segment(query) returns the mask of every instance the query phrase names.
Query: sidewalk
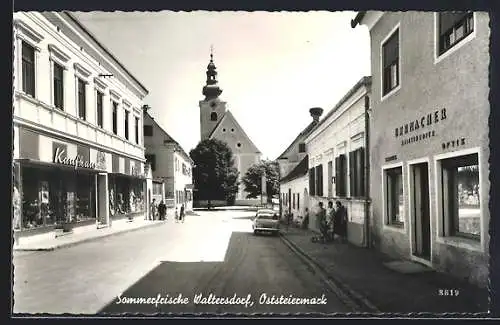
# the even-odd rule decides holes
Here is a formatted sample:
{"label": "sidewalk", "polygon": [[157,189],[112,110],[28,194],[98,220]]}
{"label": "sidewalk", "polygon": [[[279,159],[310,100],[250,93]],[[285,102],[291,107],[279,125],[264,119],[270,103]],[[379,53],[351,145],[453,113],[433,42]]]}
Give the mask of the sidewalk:
{"label": "sidewalk", "polygon": [[[312,243],[310,238],[314,235],[313,231],[282,227],[282,239],[326,273],[331,280],[344,290],[347,294],[366,307],[367,312],[374,313],[485,313],[489,310],[488,299],[488,290],[479,288],[473,285],[427,268],[426,272],[408,273],[401,273],[388,268],[384,263],[396,260],[373,249],[360,248],[350,244],[343,244],[339,242],[326,244]],[[459,296],[442,296],[438,294],[439,289],[459,289]]]}
{"label": "sidewalk", "polygon": [[49,251],[82,243],[101,238],[133,231],[163,224],[166,221],[156,221],[144,220],[143,216],[134,218],[132,222],[125,219],[113,221],[111,227],[106,227],[97,229],[95,225],[91,226],[81,227],[84,229],[77,229],[74,233],[58,237],[53,237],[40,239],[28,240],[15,245],[14,244],[13,251]]}

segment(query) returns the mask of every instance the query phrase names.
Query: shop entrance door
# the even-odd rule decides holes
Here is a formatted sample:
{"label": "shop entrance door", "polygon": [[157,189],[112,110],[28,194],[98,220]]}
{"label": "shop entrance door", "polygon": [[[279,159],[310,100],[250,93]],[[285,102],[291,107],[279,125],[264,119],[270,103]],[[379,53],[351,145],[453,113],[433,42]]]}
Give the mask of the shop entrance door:
{"label": "shop entrance door", "polygon": [[412,199],[412,213],[413,241],[413,255],[424,260],[430,261],[431,251],[430,213],[429,204],[429,191],[428,168],[428,162],[410,165],[410,171]]}

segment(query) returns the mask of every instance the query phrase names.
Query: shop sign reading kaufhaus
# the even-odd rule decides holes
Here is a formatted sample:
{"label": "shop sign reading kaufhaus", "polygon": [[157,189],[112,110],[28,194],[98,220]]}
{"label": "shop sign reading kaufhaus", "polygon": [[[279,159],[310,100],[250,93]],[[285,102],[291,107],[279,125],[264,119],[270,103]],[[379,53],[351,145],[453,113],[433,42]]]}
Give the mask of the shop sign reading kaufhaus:
{"label": "shop sign reading kaufhaus", "polygon": [[56,147],[55,149],[54,158],[54,163],[61,164],[74,167],[75,169],[80,168],[96,169],[96,163],[85,160],[83,160],[82,156],[78,155],[78,154],[74,157],[68,157],[65,149],[64,149],[60,147]]}
{"label": "shop sign reading kaufhaus", "polygon": [[433,112],[427,114],[407,123],[396,128],[394,134],[396,138],[400,138],[409,134],[414,134],[401,140],[401,145],[403,146],[412,143],[414,143],[436,136],[435,130],[431,129],[432,125],[437,124],[447,118],[446,108],[442,108],[441,110],[437,110]]}

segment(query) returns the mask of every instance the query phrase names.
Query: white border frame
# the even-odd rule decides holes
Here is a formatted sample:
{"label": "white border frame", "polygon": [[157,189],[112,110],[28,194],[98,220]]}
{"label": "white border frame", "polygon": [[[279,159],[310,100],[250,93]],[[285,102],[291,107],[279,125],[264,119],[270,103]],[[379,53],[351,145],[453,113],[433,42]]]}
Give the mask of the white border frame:
{"label": "white border frame", "polygon": [[[402,172],[403,194],[403,205],[406,206],[407,204],[405,184],[406,178],[404,171],[404,162],[399,162],[397,163],[382,165],[381,169],[381,173],[382,179],[381,184],[382,192],[381,190],[382,206],[383,227],[383,231],[389,230],[395,232],[401,233],[402,234],[407,235],[407,225],[408,221],[405,214],[404,219],[403,227],[399,227],[393,226],[389,224],[386,212],[386,197],[385,188],[386,170],[396,168],[401,168]],[[403,210],[406,215],[406,209],[404,208]]]}
{"label": "white border frame", "polygon": [[[431,166],[431,162],[429,157],[424,157],[407,161],[407,170],[408,202],[407,206],[408,210],[409,239],[410,249],[410,253],[411,259],[418,262],[426,265],[432,268],[433,262],[433,252],[434,248],[433,231],[434,230],[433,223],[432,195],[431,186],[432,188]],[[414,251],[413,251],[415,240],[413,232],[413,225],[415,220],[414,216],[412,212],[413,206],[413,198],[414,192],[412,189],[413,184],[411,174],[412,176],[412,167],[422,163],[427,163],[428,173],[428,190],[429,212],[430,234],[430,260],[425,259],[414,255]]]}
{"label": "white border frame", "polygon": [[473,11],[473,30],[470,34],[447,50],[443,54],[439,55],[439,21],[438,17],[439,12],[434,12],[434,54],[434,65],[439,63],[446,58],[459,50],[463,46],[468,43],[476,37],[477,23],[477,13]]}
{"label": "white border frame", "polygon": [[442,207],[441,201],[442,193],[442,188],[439,183],[439,174],[442,170],[441,165],[441,160],[458,157],[471,154],[478,154],[479,178],[480,189],[484,183],[485,184],[484,174],[481,169],[482,157],[481,147],[475,147],[436,155],[433,158],[434,161],[435,187],[435,198],[436,202],[435,206],[436,226],[437,231],[435,241],[440,244],[457,247],[458,248],[482,253],[486,253],[485,240],[488,235],[488,229],[483,228],[483,223],[485,216],[485,211],[489,206],[480,205],[480,220],[481,234],[479,242],[471,239],[454,236],[441,236],[441,226],[442,215],[440,211]]}
{"label": "white border frame", "polygon": [[[401,44],[401,34],[400,21],[390,31],[384,38],[380,43],[379,50],[379,59],[380,67],[379,65],[380,81],[380,93],[381,97],[380,101],[382,102],[396,93],[401,89],[402,79],[402,75]],[[393,36],[397,29],[398,35],[398,73],[399,81],[398,85],[386,94],[384,96],[383,91],[383,46],[391,36]]]}

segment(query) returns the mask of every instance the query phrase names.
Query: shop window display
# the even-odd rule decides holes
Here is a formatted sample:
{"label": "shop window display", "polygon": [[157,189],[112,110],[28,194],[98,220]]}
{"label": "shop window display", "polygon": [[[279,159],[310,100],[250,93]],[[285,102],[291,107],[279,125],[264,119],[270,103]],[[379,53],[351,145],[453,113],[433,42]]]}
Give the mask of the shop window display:
{"label": "shop window display", "polygon": [[125,177],[110,177],[109,187],[110,213],[111,216],[122,215],[129,213],[139,212],[145,210],[144,189],[143,180],[137,180]]}
{"label": "shop window display", "polygon": [[21,195],[22,199],[22,221],[20,225],[22,229],[30,229],[40,227],[53,225],[56,223],[57,207],[57,203],[50,197],[51,187],[55,190],[56,186],[50,184],[51,176],[49,173],[30,168],[24,168],[23,172],[22,191]]}
{"label": "shop window display", "polygon": [[75,221],[77,222],[95,219],[95,189],[94,175],[77,175],[77,190],[75,212]]}
{"label": "shop window display", "polygon": [[[93,179],[93,175],[76,175],[58,170],[47,170],[25,167],[22,171],[21,199],[22,203],[22,221],[17,229],[29,229],[66,223],[75,223],[91,219],[95,219],[95,184]],[[16,222],[13,226],[16,228]]]}

